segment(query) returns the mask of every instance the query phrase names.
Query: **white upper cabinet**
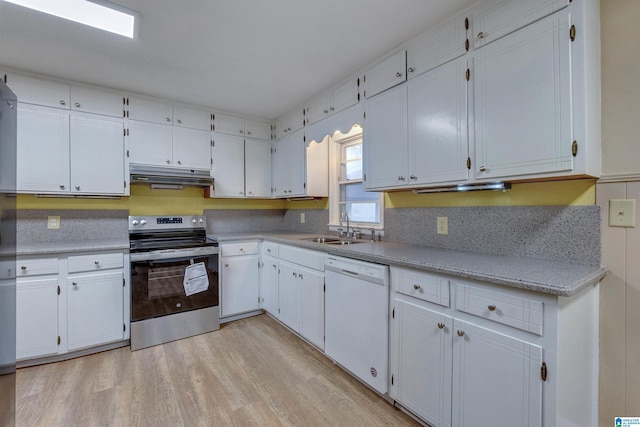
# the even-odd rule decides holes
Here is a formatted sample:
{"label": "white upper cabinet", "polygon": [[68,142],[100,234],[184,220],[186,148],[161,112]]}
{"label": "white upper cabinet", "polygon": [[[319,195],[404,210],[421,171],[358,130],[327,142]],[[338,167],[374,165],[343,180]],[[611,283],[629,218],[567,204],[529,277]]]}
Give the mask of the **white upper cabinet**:
{"label": "white upper cabinet", "polygon": [[470,25],[470,13],[463,13],[422,34],[409,42],[407,49],[407,77],[410,79],[463,55],[469,50],[469,42],[467,38],[467,30]]}
{"label": "white upper cabinet", "polygon": [[173,106],[173,122],[174,126],[183,127],[207,131],[212,131],[212,113],[205,110],[175,105],[177,106]]}
{"label": "white upper cabinet", "polygon": [[303,109],[297,109],[278,119],[275,126],[275,135],[277,139],[303,128],[305,123],[304,120],[304,113]]}
{"label": "white upper cabinet", "polygon": [[75,111],[86,112],[115,117],[123,118],[125,115],[125,106],[126,98],[120,93],[102,90],[81,86],[71,86],[71,101],[70,108]]}
{"label": "white upper cabinet", "polygon": [[477,49],[537,20],[553,13],[568,5],[573,0],[487,0],[475,9],[473,21],[473,47]]}
{"label": "white upper cabinet", "polygon": [[253,120],[246,120],[239,117],[221,114],[215,114],[215,132],[222,133],[257,139],[267,140],[271,140],[271,127],[270,123]]}
{"label": "white upper cabinet", "polygon": [[406,81],[407,77],[406,72],[406,50],[402,49],[393,53],[370,67],[366,72],[364,77],[365,89],[365,98],[370,98],[379,93],[387,89]]}
{"label": "white upper cabinet", "polygon": [[130,121],[128,127],[130,154],[129,162],[133,164],[140,164],[156,166],[173,166],[173,138],[172,127],[160,124],[134,121]]}
{"label": "white upper cabinet", "polygon": [[180,168],[197,169],[202,169],[206,170],[211,169],[211,132],[188,128],[173,127],[172,131],[173,139],[172,149],[173,165]]}
{"label": "white upper cabinet", "polygon": [[566,10],[532,24],[479,50],[475,56],[473,69],[475,130],[476,161],[474,165],[475,176],[478,180],[546,174],[572,174],[574,164],[573,147],[572,86],[571,69],[572,57],[571,42],[569,34],[571,16]]}
{"label": "white upper cabinet", "polygon": [[245,171],[244,148],[244,137],[221,134],[216,134],[214,140],[212,174],[215,184],[210,194],[211,197],[245,197]]}
{"label": "white upper cabinet", "polygon": [[37,78],[15,73],[6,73],[5,80],[7,84],[12,90],[16,94],[18,102],[58,108],[69,109],[70,101],[70,84],[45,79]]}
{"label": "white upper cabinet", "polygon": [[359,78],[352,78],[324,93],[307,104],[305,108],[305,124],[310,125],[356,104],[359,102]]}
{"label": "white upper cabinet", "polygon": [[271,198],[271,144],[263,141],[246,139],[245,142],[245,197],[267,198]]}
{"label": "white upper cabinet", "polygon": [[408,164],[409,170],[407,183],[411,186],[468,180],[469,174],[468,164],[467,109],[467,101],[466,58],[460,58],[429,71],[408,82]]}
{"label": "white upper cabinet", "polygon": [[170,125],[173,123],[173,110],[171,104],[160,100],[143,98],[141,97],[127,97],[127,117],[133,120],[135,120]]}

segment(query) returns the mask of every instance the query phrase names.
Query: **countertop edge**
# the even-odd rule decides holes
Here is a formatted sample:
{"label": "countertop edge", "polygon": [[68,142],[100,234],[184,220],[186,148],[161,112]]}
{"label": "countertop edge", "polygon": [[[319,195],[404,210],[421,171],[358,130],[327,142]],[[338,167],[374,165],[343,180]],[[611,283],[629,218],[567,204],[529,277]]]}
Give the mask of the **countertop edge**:
{"label": "countertop edge", "polygon": [[129,242],[118,240],[97,240],[95,241],[69,242],[39,242],[20,244],[16,244],[16,256],[56,255],[69,253],[92,252],[100,252],[112,250],[123,251],[129,252]]}

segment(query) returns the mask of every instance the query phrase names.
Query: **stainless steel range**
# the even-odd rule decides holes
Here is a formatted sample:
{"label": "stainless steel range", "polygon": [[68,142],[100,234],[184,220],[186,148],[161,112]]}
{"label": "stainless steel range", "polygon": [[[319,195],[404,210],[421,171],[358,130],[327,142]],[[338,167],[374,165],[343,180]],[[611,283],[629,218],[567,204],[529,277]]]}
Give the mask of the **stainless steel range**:
{"label": "stainless steel range", "polygon": [[129,216],[131,275],[131,351],[219,329],[218,262],[218,243],[207,239],[205,218],[201,216]]}

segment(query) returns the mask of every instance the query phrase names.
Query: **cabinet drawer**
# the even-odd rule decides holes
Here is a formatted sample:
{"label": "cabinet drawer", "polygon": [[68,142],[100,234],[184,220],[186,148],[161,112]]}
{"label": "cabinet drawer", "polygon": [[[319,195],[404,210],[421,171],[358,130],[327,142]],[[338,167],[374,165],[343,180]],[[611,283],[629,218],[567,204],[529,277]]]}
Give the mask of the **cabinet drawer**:
{"label": "cabinet drawer", "polygon": [[460,311],[484,318],[542,336],[543,332],[543,303],[522,295],[512,295],[505,292],[498,292],[457,282],[456,295],[456,308]]}
{"label": "cabinet drawer", "polygon": [[423,300],[447,307],[450,307],[450,285],[449,280],[441,276],[433,274],[404,269],[393,269],[394,286],[398,292]]}
{"label": "cabinet drawer", "polygon": [[233,256],[244,255],[259,254],[259,242],[243,242],[241,243],[222,244],[221,249],[221,256]]}
{"label": "cabinet drawer", "polygon": [[70,256],[68,259],[68,269],[69,273],[110,269],[117,268],[123,268],[124,264],[124,257],[122,253],[106,253],[104,254],[98,254],[74,256]]}
{"label": "cabinet drawer", "polygon": [[276,243],[264,241],[262,244],[262,254],[270,256],[277,257],[279,256],[279,245]]}
{"label": "cabinet drawer", "polygon": [[324,253],[290,246],[281,245],[279,249],[279,255],[280,259],[304,266],[315,270],[324,271]]}
{"label": "cabinet drawer", "polygon": [[32,259],[18,259],[16,263],[16,276],[18,277],[51,274],[58,274],[58,258],[36,258]]}

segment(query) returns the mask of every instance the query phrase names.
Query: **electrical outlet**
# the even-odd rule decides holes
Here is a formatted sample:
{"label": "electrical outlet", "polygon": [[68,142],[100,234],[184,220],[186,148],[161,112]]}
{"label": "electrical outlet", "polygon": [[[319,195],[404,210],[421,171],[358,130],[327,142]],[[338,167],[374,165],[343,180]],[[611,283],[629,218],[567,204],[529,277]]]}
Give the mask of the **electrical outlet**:
{"label": "electrical outlet", "polygon": [[300,223],[304,224],[305,222],[305,213],[303,212],[301,213],[300,214]]}
{"label": "electrical outlet", "polygon": [[616,227],[635,227],[635,211],[636,199],[611,199],[609,202],[609,226]]}
{"label": "electrical outlet", "polygon": [[60,216],[48,216],[47,227],[49,229],[60,229]]}
{"label": "electrical outlet", "polygon": [[437,234],[446,235],[448,234],[448,217],[437,217]]}

